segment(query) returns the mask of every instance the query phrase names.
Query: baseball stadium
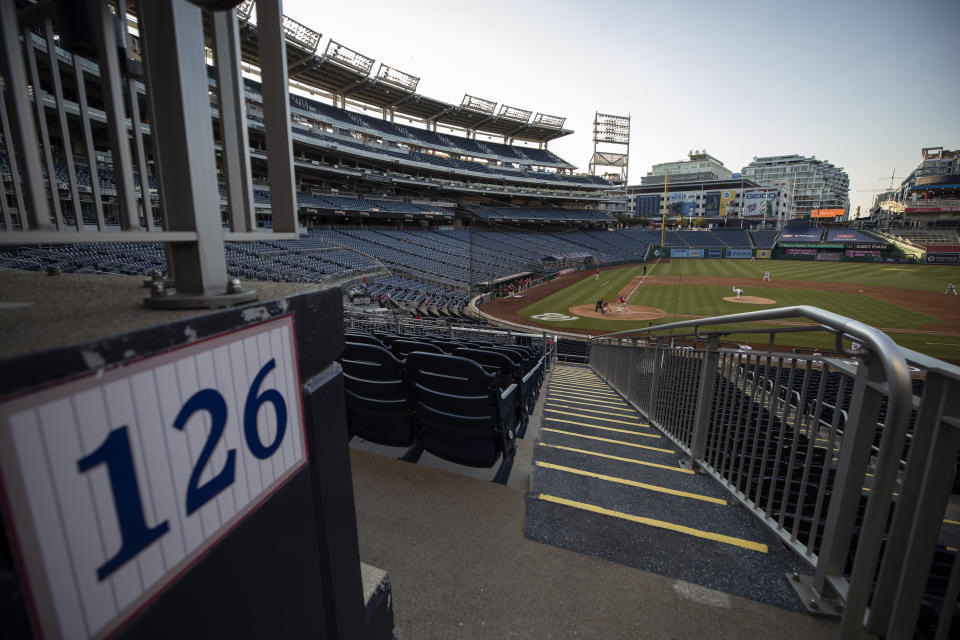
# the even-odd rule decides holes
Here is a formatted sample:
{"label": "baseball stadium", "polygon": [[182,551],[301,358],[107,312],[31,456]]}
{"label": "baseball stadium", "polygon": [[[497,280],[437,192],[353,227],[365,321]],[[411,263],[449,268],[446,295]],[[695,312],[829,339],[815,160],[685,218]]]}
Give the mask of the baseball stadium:
{"label": "baseball stadium", "polygon": [[[589,122],[567,122],[563,103],[518,107],[468,93],[455,103],[423,90],[420,77],[362,52],[375,41],[349,43],[285,13],[280,0],[0,0],[0,630],[9,638],[313,637],[350,640],[413,638],[960,638],[960,295],[960,152],[925,146],[916,169],[877,195],[868,217],[851,218],[847,173],[827,161],[793,155],[756,157],[737,174],[702,150],[630,182],[631,117],[598,106]],[[591,136],[586,169],[556,148],[576,136]]]}

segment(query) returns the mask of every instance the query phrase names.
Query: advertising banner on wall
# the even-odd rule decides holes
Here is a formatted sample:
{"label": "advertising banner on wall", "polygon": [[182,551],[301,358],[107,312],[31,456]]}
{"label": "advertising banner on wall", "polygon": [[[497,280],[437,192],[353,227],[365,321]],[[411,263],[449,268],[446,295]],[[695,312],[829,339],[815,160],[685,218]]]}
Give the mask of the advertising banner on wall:
{"label": "advertising banner on wall", "polygon": [[753,249],[726,249],[726,258],[747,259],[753,257]]}
{"label": "advertising banner on wall", "polygon": [[821,252],[816,255],[815,259],[818,261],[841,262],[841,254],[838,252]]}
{"label": "advertising banner on wall", "polygon": [[670,258],[704,258],[704,249],[680,249],[674,248],[670,250]]}
{"label": "advertising banner on wall", "polygon": [[926,263],[930,264],[953,265],[960,264],[960,254],[952,254],[928,253],[926,257]]}
{"label": "advertising banner on wall", "polygon": [[821,208],[819,209],[812,209],[810,213],[810,218],[832,218],[843,217],[846,213],[844,209],[840,208]]}
{"label": "advertising banner on wall", "polygon": [[736,190],[725,190],[721,192],[720,196],[719,217],[726,217],[728,214],[728,207],[732,201],[736,198]]}
{"label": "advertising banner on wall", "polygon": [[767,249],[758,249],[756,252],[756,259],[770,259],[771,255],[771,250]]}
{"label": "advertising banner on wall", "polygon": [[709,248],[708,258],[722,258],[723,250],[720,248]]}
{"label": "advertising banner on wall", "polygon": [[705,193],[704,214],[707,217],[718,217],[719,215],[721,191],[713,191]]}
{"label": "advertising banner on wall", "polygon": [[774,205],[777,194],[777,190],[756,190],[744,192],[743,217],[757,217],[772,218],[776,217],[775,209]]}

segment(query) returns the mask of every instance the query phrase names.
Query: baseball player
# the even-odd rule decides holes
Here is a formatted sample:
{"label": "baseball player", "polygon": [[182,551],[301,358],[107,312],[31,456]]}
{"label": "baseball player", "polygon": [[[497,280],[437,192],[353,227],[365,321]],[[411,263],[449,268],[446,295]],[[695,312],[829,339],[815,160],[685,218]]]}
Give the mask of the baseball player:
{"label": "baseball player", "polygon": [[955,296],[957,296],[958,295],[957,290],[955,285],[951,283],[948,283],[946,289],[944,292],[944,295],[951,293]]}
{"label": "baseball player", "polygon": [[762,281],[771,282],[771,274],[769,271],[765,271],[762,277]]}

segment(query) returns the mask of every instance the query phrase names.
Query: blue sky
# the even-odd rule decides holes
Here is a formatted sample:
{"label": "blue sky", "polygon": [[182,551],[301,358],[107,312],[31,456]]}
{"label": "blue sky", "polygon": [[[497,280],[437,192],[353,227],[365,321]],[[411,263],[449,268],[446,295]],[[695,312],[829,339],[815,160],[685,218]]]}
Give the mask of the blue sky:
{"label": "blue sky", "polygon": [[851,179],[851,210],[869,207],[873,194],[856,191],[887,187],[892,170],[902,177],[918,163],[921,146],[960,147],[960,0],[731,1],[609,2],[599,4],[561,0],[531,2],[428,0],[319,3],[312,0],[284,0],[284,13],[322,33],[321,51],[330,38],[375,59],[374,72],[381,62],[420,77],[419,93],[458,105],[465,93],[517,107],[562,116],[574,134],[552,142],[549,148],[586,171],[592,148],[593,112],[631,115],[630,183],[636,183],[656,163],[684,159],[689,149],[704,149],[737,172],[755,156],[797,153],[826,160],[845,168]]}

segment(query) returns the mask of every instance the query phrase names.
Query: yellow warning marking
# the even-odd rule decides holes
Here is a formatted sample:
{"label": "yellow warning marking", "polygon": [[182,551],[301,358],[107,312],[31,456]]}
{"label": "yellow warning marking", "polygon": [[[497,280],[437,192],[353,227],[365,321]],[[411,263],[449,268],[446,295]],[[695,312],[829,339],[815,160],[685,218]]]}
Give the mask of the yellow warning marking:
{"label": "yellow warning marking", "polygon": [[609,395],[616,395],[607,385],[593,385],[574,383],[551,381],[549,385],[553,388],[558,388],[589,391],[592,393],[601,393]]}
{"label": "yellow warning marking", "polygon": [[549,384],[560,386],[567,386],[579,388],[588,388],[606,391],[611,393],[612,389],[610,385],[585,382],[553,379]]}
{"label": "yellow warning marking", "polygon": [[558,396],[564,398],[570,398],[580,400],[592,400],[595,404],[603,406],[624,407],[630,407],[626,402],[614,402],[606,400],[596,400],[591,396],[583,394],[576,394],[569,392],[550,392],[548,397]]}
{"label": "yellow warning marking", "polygon": [[572,393],[579,393],[588,394],[595,397],[603,399],[622,399],[619,395],[611,392],[601,391],[596,391],[580,386],[576,387],[560,386],[551,383],[550,389],[554,391]]}
{"label": "yellow warning marking", "polygon": [[[576,410],[577,411],[583,411],[591,413],[596,413],[604,415],[609,415],[623,417],[636,417],[636,412],[622,413],[607,411],[602,411],[591,409],[569,406],[566,404],[561,404],[548,402],[545,406],[552,407],[556,407]],[[572,402],[569,404],[582,404],[590,407],[589,403],[580,403]],[[640,426],[648,426],[650,425],[645,423]]]}
{"label": "yellow warning marking", "polygon": [[664,521],[643,517],[607,509],[598,506],[557,497],[545,494],[537,494],[538,499],[591,512],[618,518],[680,533],[704,539],[710,540],[764,553],[768,552],[768,545],[743,539],[698,529]]}
{"label": "yellow warning marking", "polygon": [[[673,450],[634,443],[578,433],[546,427],[541,429],[542,431],[559,433],[576,437],[605,442],[638,448],[667,453],[673,453]],[[626,433],[625,431],[601,427],[594,427],[600,429],[618,431]],[[648,437],[660,438],[660,435],[653,435]],[[589,427],[592,425],[581,425]]]}
{"label": "yellow warning marking", "polygon": [[619,420],[612,418],[605,418],[597,416],[593,416],[547,408],[545,411],[558,414],[603,421],[626,425],[644,427],[649,428],[649,424],[647,424],[631,421]]}
{"label": "yellow warning marking", "polygon": [[661,437],[658,435],[644,433],[633,430],[623,429],[598,425],[594,425],[549,417],[545,417],[543,420],[555,422],[565,425],[575,425],[582,426],[593,429],[607,431],[611,432],[628,434],[637,436],[659,438]]}
{"label": "yellow warning marking", "polygon": [[536,461],[534,464],[542,467],[617,483],[645,489],[652,491],[709,502],[726,506],[727,503],[724,499],[716,498],[710,496],[671,489],[664,487],[617,477],[599,474],[566,466],[558,465],[547,462]]}
{"label": "yellow warning marking", "polygon": [[[555,399],[559,402],[567,404],[571,404],[589,406],[593,407],[598,406],[595,402],[587,402],[569,399],[559,398],[554,398],[551,394],[550,399]],[[632,415],[636,413],[629,405],[623,406],[614,406],[600,405],[605,409],[628,411]],[[581,410],[585,409],[578,409]]]}
{"label": "yellow warning marking", "polygon": [[948,524],[955,525],[960,525],[960,521],[958,521],[947,519],[943,519],[943,522]]}
{"label": "yellow warning marking", "polygon": [[678,472],[690,475],[694,475],[695,471],[678,467],[619,456],[597,452],[559,445],[538,442],[537,444],[541,446],[588,455],[646,466]]}

